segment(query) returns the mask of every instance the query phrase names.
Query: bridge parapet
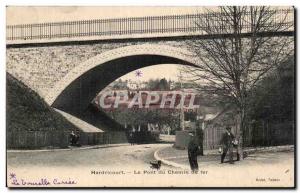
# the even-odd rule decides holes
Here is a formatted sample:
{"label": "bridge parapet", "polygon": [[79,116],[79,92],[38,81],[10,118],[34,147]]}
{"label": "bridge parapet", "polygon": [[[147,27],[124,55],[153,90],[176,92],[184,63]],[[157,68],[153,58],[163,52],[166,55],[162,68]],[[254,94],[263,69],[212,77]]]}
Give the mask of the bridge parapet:
{"label": "bridge parapet", "polygon": [[[171,37],[176,36],[207,35],[206,30],[209,27],[217,28],[216,33],[221,34],[228,34],[233,33],[233,29],[227,22],[220,19],[224,13],[218,12],[210,13],[190,14],[147,17],[122,18],[112,19],[103,19],[63,22],[31,24],[17,25],[8,25],[6,28],[7,40],[7,44],[41,43],[46,42],[76,41],[110,39],[131,38]],[[274,22],[267,25],[269,26],[263,26],[265,31],[272,32],[272,26],[280,24],[285,31],[293,31],[294,18],[293,9],[280,9],[278,10],[269,10],[273,18],[269,20]],[[252,32],[251,11],[245,12],[245,17],[241,26],[243,34]],[[203,26],[199,24],[199,21],[204,18],[215,18],[213,23],[210,23],[210,26]]]}

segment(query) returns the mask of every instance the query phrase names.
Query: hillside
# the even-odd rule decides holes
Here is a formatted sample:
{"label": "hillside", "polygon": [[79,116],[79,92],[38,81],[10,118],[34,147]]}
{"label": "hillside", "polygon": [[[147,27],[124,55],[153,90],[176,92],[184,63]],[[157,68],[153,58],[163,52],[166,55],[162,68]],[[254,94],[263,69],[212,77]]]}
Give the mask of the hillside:
{"label": "hillside", "polygon": [[7,98],[6,105],[7,132],[22,131],[51,131],[62,130],[67,131],[71,129],[75,129],[75,127],[70,123],[62,116],[58,113],[49,107],[43,99],[35,92],[21,82],[16,79],[7,72],[7,88],[6,86],[7,94],[6,92]]}

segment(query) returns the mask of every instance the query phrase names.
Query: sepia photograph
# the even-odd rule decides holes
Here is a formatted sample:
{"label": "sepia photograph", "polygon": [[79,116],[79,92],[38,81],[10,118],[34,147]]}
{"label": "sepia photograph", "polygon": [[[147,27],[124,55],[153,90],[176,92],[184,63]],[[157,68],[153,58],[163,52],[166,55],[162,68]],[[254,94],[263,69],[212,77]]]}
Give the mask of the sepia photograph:
{"label": "sepia photograph", "polygon": [[16,6],[6,6],[6,184],[8,188],[202,188],[296,188],[296,182],[296,120],[296,78],[295,29],[296,7],[290,6],[93,6]]}

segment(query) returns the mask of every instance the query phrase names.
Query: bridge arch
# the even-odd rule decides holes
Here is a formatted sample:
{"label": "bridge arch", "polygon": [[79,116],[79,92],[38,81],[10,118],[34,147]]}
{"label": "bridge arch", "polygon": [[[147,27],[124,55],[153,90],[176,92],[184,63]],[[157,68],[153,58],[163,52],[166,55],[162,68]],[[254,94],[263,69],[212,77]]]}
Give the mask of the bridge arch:
{"label": "bridge arch", "polygon": [[104,52],[80,64],[68,73],[59,81],[56,84],[45,98],[46,102],[53,107],[63,110],[72,114],[77,114],[85,109],[96,94],[116,79],[134,70],[144,67],[161,64],[177,64],[194,66],[196,63],[196,59],[195,55],[186,49],[166,45],[144,44],[142,45],[137,45],[127,46]]}

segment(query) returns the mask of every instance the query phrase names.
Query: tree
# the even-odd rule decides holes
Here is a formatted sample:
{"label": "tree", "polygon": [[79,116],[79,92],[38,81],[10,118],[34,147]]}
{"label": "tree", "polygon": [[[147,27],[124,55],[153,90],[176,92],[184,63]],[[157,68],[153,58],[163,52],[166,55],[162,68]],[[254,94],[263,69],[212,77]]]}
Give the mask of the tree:
{"label": "tree", "polygon": [[[197,18],[196,25],[207,35],[212,38],[187,41],[187,45],[196,55],[199,60],[196,65],[196,68],[186,67],[182,70],[190,76],[189,80],[198,83],[198,89],[214,94],[217,94],[237,109],[239,116],[239,128],[240,146],[243,144],[242,138],[243,132],[246,126],[247,108],[247,102],[249,94],[261,79],[274,69],[279,64],[286,60],[289,56],[293,54],[293,37],[281,36],[277,36],[276,33],[293,29],[293,21],[288,21],[293,14],[292,10],[279,10],[274,8],[262,6],[260,7],[250,7],[245,6],[241,7],[231,6],[227,7],[220,7],[218,13],[213,10],[206,10],[208,15]],[[247,38],[244,34],[248,34]]]}
{"label": "tree", "polygon": [[150,79],[147,84],[147,88],[151,90],[170,90],[170,86],[168,82],[165,78],[161,79]]}
{"label": "tree", "polygon": [[164,78],[160,80],[158,85],[158,89],[161,90],[170,90],[170,87],[167,80]]}
{"label": "tree", "polygon": [[249,98],[248,118],[251,122],[251,127],[252,129],[250,139],[247,143],[253,143],[253,145],[270,145],[295,144],[293,139],[294,135],[293,128],[294,130],[294,120],[295,102],[294,93],[295,95],[294,86],[295,82],[294,71],[294,61],[292,57],[286,62],[281,64],[278,69],[260,81],[260,84],[250,93],[254,96]]}
{"label": "tree", "polygon": [[278,69],[271,74],[260,81],[260,84],[251,92],[254,96],[249,99],[249,104],[251,105],[249,108],[249,115],[253,119],[265,119],[282,122],[283,121],[294,121],[294,79],[295,81],[294,72],[294,62],[292,58],[286,62],[281,64]]}

